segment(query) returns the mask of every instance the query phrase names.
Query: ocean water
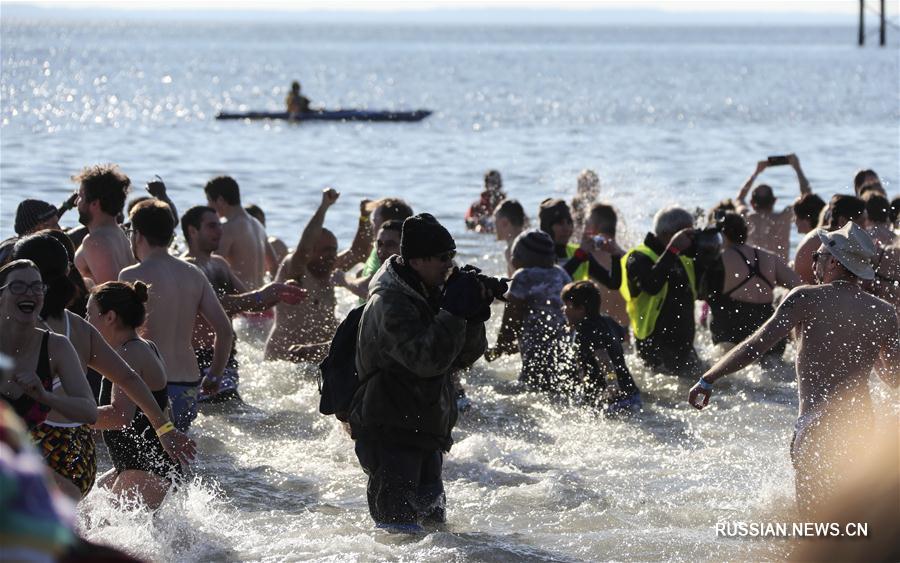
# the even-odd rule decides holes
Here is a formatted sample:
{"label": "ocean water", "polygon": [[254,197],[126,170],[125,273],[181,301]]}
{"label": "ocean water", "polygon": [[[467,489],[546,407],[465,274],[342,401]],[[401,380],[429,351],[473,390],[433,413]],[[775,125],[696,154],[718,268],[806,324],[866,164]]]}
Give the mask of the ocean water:
{"label": "ocean water", "polygon": [[[245,203],[257,203],[267,212],[269,232],[294,245],[327,184],[343,193],[325,223],[348,246],[361,198],[397,195],[436,215],[457,237],[461,260],[502,273],[502,244],[462,230],[462,215],[489,167],[501,170],[508,194],[521,200],[532,218],[542,198],[572,196],[578,171],[592,167],[601,177],[601,197],[620,209],[623,241],[639,240],[657,209],[668,204],[707,207],[737,191],[760,158],[795,151],[815,191],[825,196],[847,191],[857,168],[874,167],[894,196],[900,179],[900,138],[898,134],[900,65],[896,40],[886,49],[855,47],[854,28],[589,28],[232,24],[36,22],[3,18],[0,93],[0,236],[11,236],[16,204],[28,196],[60,203],[74,186],[69,180],[83,165],[117,161],[140,189],[153,174],[163,176],[180,211],[205,202],[201,186],[213,175],[228,173],[240,182]],[[87,537],[153,560],[632,560],[779,559],[789,543],[716,538],[714,524],[720,521],[784,521],[795,516],[788,445],[797,408],[796,389],[789,372],[766,373],[754,366],[720,383],[710,408],[698,414],[685,401],[690,382],[652,373],[629,360],[645,399],[645,411],[627,420],[606,419],[583,409],[510,390],[519,366],[515,360],[477,364],[464,377],[475,408],[461,418],[445,468],[449,523],[426,536],[396,537],[374,530],[365,505],[365,477],[356,463],[351,442],[334,419],[319,415],[314,367],[262,362],[255,336],[241,328],[239,346],[246,411],[202,413],[192,431],[201,452],[190,484],[170,496],[158,514],[114,508],[106,493],[94,490],[82,504],[80,526]],[[216,122],[219,110],[276,110],[293,78],[301,80],[310,99],[329,108],[430,109],[436,113],[419,124]],[[796,196],[796,181],[785,167],[764,173],[784,204]],[[698,349],[706,357],[712,353],[707,333],[700,331]],[[347,311],[354,300],[340,289],[339,310]],[[488,327],[491,342],[498,326],[499,306]],[[75,225],[72,212],[61,222]]]}

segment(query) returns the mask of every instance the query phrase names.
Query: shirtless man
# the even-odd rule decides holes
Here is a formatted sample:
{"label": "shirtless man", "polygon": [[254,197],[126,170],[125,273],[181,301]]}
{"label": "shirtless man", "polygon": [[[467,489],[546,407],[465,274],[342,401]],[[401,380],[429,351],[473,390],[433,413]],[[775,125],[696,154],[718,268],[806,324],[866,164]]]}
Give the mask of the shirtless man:
{"label": "shirtless man", "polygon": [[186,431],[197,414],[197,396],[201,375],[191,343],[194,320],[199,312],[210,324],[215,334],[211,366],[203,381],[204,389],[214,392],[217,388],[227,363],[233,340],[230,320],[221,306],[211,285],[199,269],[169,254],[168,246],[174,235],[175,221],[167,204],[157,200],[148,200],[137,205],[130,215],[132,227],[131,240],[139,264],[124,269],[119,276],[120,281],[142,281],[150,286],[146,321],[141,330],[141,336],[156,343],[166,367],[169,396],[173,422],[180,431]]}
{"label": "shirtless man", "polygon": [[884,382],[896,389],[900,380],[900,337],[897,313],[888,303],[863,291],[859,285],[860,280],[870,280],[875,276],[871,263],[875,248],[871,238],[855,223],[850,222],[841,229],[830,232],[819,229],[818,235],[821,242],[816,261],[816,275],[820,285],[795,287],[775,313],[758,331],[737,346],[706,372],[690,391],[689,403],[700,410],[708,404],[714,382],[724,376],[746,367],[796,328],[798,336],[798,351],[796,363],[799,400],[799,414],[791,447],[791,456],[795,467],[797,500],[803,516],[813,516],[841,478],[836,466],[855,455],[853,443],[827,441],[841,432],[831,422],[851,421],[852,434],[871,434],[874,415],[868,387],[869,377],[874,367]]}
{"label": "shirtless man", "polygon": [[77,205],[80,222],[87,227],[89,233],[83,240],[76,253],[75,264],[83,277],[91,279],[96,284],[117,280],[120,270],[135,263],[135,259],[128,238],[115,219],[122,211],[130,184],[130,179],[120,171],[118,167],[110,164],[93,166],[85,169],[72,179],[80,184]]}
{"label": "shirtless man", "polygon": [[[226,313],[232,316],[240,312],[251,311],[259,312],[271,308],[278,302],[297,303],[304,297],[305,291],[293,285],[278,283],[270,283],[255,291],[248,291],[241,280],[236,277],[226,261],[221,256],[211,254],[217,251],[222,235],[222,225],[214,209],[203,206],[197,206],[188,210],[181,218],[182,230],[189,249],[181,258],[198,267],[205,275],[215,291]],[[202,315],[198,314],[195,320],[193,335],[193,348],[201,371],[205,372],[210,368],[214,354],[215,331]],[[222,402],[232,399],[240,400],[237,390],[238,384],[238,363],[235,357],[236,349],[233,345],[218,393],[211,395],[201,391],[200,401]]]}
{"label": "shirtless man", "polygon": [[307,290],[307,298],[298,305],[280,304],[276,306],[275,323],[268,337],[265,354],[266,359],[280,359],[298,361],[316,361],[322,357],[335,332],[337,325],[335,314],[335,286],[332,273],[336,270],[343,271],[365,259],[371,239],[368,223],[360,221],[356,234],[350,249],[338,254],[338,244],[335,235],[323,226],[326,212],[338,199],[339,193],[332,188],[326,188],[323,192],[321,204],[305,228],[296,249],[284,259],[278,271],[276,281],[296,280],[297,284]]}
{"label": "shirtless man", "polygon": [[[761,183],[753,189],[750,203],[753,210],[748,209],[745,200],[756,178],[771,164],[766,160],[758,162],[756,170],[742,187],[737,197],[738,206],[737,210],[747,218],[749,230],[748,244],[771,251],[787,262],[789,258],[791,224],[795,220],[792,206],[785,207],[781,212],[775,212],[774,207],[777,200],[770,186]],[[801,194],[811,193],[810,185],[802,170],[797,155],[787,155],[788,163],[796,172]]]}
{"label": "shirtless man", "polygon": [[275,272],[278,264],[264,227],[241,206],[240,190],[236,181],[229,176],[219,176],[209,181],[204,188],[209,206],[214,209],[223,222],[222,236],[217,253],[227,260],[233,272],[249,289],[256,289],[262,286],[266,272]]}

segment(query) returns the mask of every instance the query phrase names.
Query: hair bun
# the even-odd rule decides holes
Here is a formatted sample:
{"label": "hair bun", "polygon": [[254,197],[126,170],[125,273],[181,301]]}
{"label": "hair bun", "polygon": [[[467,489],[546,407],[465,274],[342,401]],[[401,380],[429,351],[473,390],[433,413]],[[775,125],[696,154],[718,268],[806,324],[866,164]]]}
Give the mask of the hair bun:
{"label": "hair bun", "polygon": [[148,299],[149,288],[144,282],[140,281],[135,281],[133,285],[134,291],[137,298],[138,302],[142,303],[146,303]]}

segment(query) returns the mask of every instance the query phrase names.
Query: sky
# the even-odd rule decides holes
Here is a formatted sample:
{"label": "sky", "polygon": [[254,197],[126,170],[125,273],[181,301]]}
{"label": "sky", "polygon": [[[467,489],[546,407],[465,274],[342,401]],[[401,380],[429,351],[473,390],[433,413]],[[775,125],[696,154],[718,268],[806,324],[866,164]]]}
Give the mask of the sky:
{"label": "sky", "polygon": [[[507,0],[180,0],[86,0],[56,1],[0,0],[0,16],[61,17],[116,17],[123,18],[162,17],[176,19],[231,19],[249,16],[253,19],[302,18],[307,21],[344,21],[356,19],[363,21],[441,21],[450,23],[496,21],[506,23],[758,23],[857,25],[858,0]],[[898,0],[888,0],[888,17],[896,19]],[[867,17],[869,25],[877,25],[877,15],[869,10]],[[877,10],[878,0],[867,0],[870,10]]]}

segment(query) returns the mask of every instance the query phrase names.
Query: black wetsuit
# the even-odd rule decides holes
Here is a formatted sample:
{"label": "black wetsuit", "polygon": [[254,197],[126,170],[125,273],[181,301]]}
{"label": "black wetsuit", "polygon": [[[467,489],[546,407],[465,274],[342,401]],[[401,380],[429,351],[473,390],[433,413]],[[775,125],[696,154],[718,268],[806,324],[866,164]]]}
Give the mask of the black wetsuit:
{"label": "black wetsuit", "polygon": [[[697,375],[703,371],[705,366],[699,358],[693,345],[695,333],[694,308],[694,296],[687,273],[678,257],[669,252],[665,248],[652,233],[648,233],[643,243],[660,257],[655,263],[650,257],[636,251],[628,257],[626,267],[630,294],[636,295],[642,291],[655,295],[661,291],[664,284],[668,283],[668,290],[653,331],[646,339],[636,339],[637,350],[643,361],[653,368],[679,375]],[[702,264],[694,260],[696,279],[700,279],[703,272]]]}
{"label": "black wetsuit", "polygon": [[[130,425],[122,430],[103,430],[103,436],[117,474],[127,470],[136,470],[145,471],[171,480],[183,474],[181,468],[164,450],[149,420],[139,408],[135,406],[135,413]],[[104,377],[100,394],[100,406],[111,405],[112,383]],[[151,392],[161,410],[165,411],[168,404],[167,385],[160,389]],[[158,351],[151,345],[158,357]]]}
{"label": "black wetsuit", "polygon": [[[6,399],[18,416],[24,420],[29,430],[44,422],[50,410],[49,406],[38,402],[23,393],[18,399]],[[53,376],[49,362],[48,343],[50,331],[43,331],[37,366],[35,372],[46,392],[53,392]]]}
{"label": "black wetsuit", "polygon": [[[702,285],[711,314],[710,329],[714,344],[725,342],[737,344],[749,337],[773,315],[775,309],[771,303],[754,303],[733,299],[730,295],[756,278],[771,288],[775,285],[763,275],[759,269],[759,254],[754,248],[752,261],[735,246],[734,250],[740,255],[748,270],[747,274],[735,287],[724,293],[725,268],[721,257],[707,270]],[[771,356],[782,356],[786,346],[786,339],[782,341],[766,353]]]}
{"label": "black wetsuit", "polygon": [[600,315],[586,318],[576,325],[573,337],[577,355],[578,366],[577,373],[583,376],[586,381],[585,397],[587,401],[596,404],[602,399],[602,392],[607,388],[606,373],[601,369],[595,353],[599,349],[606,350],[614,367],[619,391],[626,396],[637,395],[639,391],[626,364],[622,343],[625,337],[625,329],[608,316]]}

